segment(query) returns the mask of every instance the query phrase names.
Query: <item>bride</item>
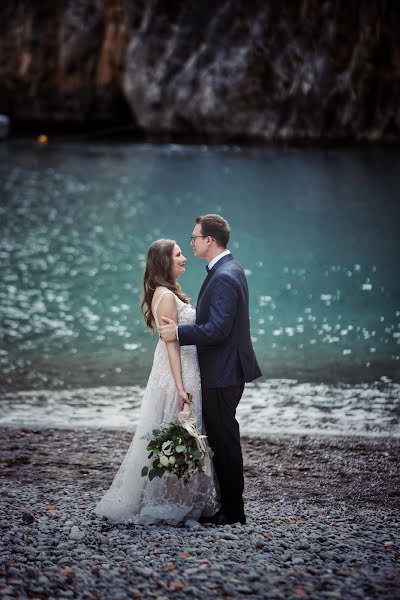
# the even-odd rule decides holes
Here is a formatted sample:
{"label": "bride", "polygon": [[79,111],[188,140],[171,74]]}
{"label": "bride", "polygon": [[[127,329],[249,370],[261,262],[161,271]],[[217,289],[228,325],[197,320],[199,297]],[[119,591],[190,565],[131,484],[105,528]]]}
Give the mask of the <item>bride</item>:
{"label": "bride", "polygon": [[[155,428],[177,421],[178,413],[189,400],[187,394],[192,393],[192,416],[200,433],[204,431],[201,406],[201,386],[196,346],[179,346],[179,341],[165,342],[159,339],[155,352],[152,368],[142,402],[137,429],[126,455],[111,485],[94,509],[97,515],[106,517],[115,522],[133,522],[147,524],[165,523],[175,525],[214,514],[219,507],[214,474],[199,473],[192,476],[186,485],[174,475],[166,475],[151,480],[141,476],[142,467],[151,465],[146,448],[148,442],[145,436]],[[143,284],[144,290],[142,309],[147,327],[152,333],[163,315],[174,320],[178,325],[195,323],[195,311],[176,280],[185,270],[186,259],[175,241],[161,238],[149,246]]]}

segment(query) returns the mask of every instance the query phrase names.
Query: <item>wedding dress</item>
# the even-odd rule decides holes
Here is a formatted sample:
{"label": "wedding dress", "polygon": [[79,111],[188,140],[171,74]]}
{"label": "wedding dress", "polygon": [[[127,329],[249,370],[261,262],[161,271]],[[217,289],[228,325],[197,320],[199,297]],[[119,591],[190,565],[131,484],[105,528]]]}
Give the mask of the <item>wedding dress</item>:
{"label": "wedding dress", "polygon": [[[155,429],[177,420],[178,414],[176,386],[170,369],[167,350],[164,342],[159,340],[155,351],[153,364],[141,406],[139,420],[134,437],[120,467],[110,487],[95,507],[94,512],[100,516],[105,516],[115,522],[131,522],[147,524],[165,523],[174,525],[214,514],[219,507],[217,485],[213,469],[211,477],[203,473],[194,474],[186,485],[175,475],[164,474],[161,478],[157,477],[150,482],[148,478],[141,476],[142,467],[149,466],[153,459],[149,460],[146,448],[148,441],[145,436]],[[180,348],[182,377],[185,391],[193,394],[192,415],[199,432],[204,432],[201,404],[201,386],[196,346],[184,346]],[[162,297],[166,294],[173,294],[176,301],[178,324],[192,324],[195,320],[195,309],[181,300],[170,291],[165,290],[156,301],[153,312],[157,324],[157,309]]]}

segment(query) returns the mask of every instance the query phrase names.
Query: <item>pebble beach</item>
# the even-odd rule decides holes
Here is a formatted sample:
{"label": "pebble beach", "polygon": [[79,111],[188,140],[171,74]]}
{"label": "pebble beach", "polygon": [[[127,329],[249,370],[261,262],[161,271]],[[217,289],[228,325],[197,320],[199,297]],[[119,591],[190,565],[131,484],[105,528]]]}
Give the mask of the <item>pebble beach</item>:
{"label": "pebble beach", "polygon": [[247,524],[219,527],[194,523],[189,527],[147,527],[131,524],[114,524],[94,514],[93,507],[110,484],[132,438],[132,432],[91,429],[55,429],[1,428],[0,594],[2,599],[21,598],[39,599],[76,598],[119,600],[127,598],[236,598],[385,599],[392,600],[400,595],[400,440],[395,438],[322,436],[270,435],[243,438]]}

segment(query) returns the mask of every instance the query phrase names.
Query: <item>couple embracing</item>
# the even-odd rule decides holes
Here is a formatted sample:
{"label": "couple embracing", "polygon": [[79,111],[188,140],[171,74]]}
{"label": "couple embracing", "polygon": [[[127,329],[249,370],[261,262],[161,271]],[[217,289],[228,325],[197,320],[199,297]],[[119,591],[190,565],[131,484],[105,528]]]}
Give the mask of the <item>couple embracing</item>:
{"label": "couple embracing", "polygon": [[[231,229],[225,219],[218,215],[210,214],[197,217],[191,240],[194,255],[207,261],[207,275],[199,293],[196,309],[192,307],[177,281],[178,277],[184,272],[186,260],[178,244],[172,240],[161,239],[153,243],[148,250],[144,281],[144,293],[142,307],[146,324],[150,331],[158,330],[159,340],[155,351],[153,364],[143,399],[135,435],[111,486],[95,507],[96,514],[107,517],[114,522],[126,522],[177,525],[197,521],[219,525],[246,523],[243,499],[244,478],[239,428],[235,415],[246,382],[250,382],[261,375],[250,337],[248,286],[244,271],[227,248]],[[176,420],[185,403],[191,404],[191,414],[199,431],[206,433],[213,455],[211,475],[202,472],[192,476],[187,485],[175,476],[157,477],[150,481],[141,477],[142,467],[147,464],[146,437],[152,429]]]}

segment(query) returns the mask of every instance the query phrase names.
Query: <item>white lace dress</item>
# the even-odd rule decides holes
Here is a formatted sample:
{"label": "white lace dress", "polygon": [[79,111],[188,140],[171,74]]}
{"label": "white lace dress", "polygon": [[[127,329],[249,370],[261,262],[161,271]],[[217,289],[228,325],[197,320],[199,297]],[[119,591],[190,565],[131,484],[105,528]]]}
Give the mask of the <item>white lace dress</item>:
{"label": "white lace dress", "polygon": [[[175,383],[170,369],[167,351],[164,341],[159,340],[155,351],[153,364],[141,406],[138,424],[134,437],[119,469],[110,487],[95,507],[94,512],[100,516],[105,516],[115,522],[134,522],[146,524],[166,523],[173,525],[192,520],[198,520],[200,516],[214,514],[219,507],[214,470],[211,477],[203,473],[195,474],[186,485],[174,475],[164,474],[162,478],[157,477],[150,482],[148,478],[140,476],[143,466],[150,465],[146,448],[148,442],[144,437],[154,429],[177,420],[177,393]],[[196,346],[182,346],[181,351],[182,377],[185,391],[193,393],[192,416],[195,420],[198,431],[204,432],[201,405],[201,386]],[[192,324],[195,320],[195,309],[181,300],[174,294],[177,306],[178,324]],[[173,292],[164,291],[158,299],[153,311],[156,315],[159,302],[164,294]]]}

